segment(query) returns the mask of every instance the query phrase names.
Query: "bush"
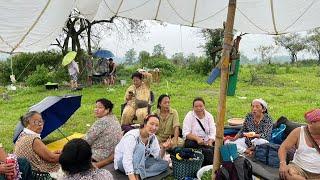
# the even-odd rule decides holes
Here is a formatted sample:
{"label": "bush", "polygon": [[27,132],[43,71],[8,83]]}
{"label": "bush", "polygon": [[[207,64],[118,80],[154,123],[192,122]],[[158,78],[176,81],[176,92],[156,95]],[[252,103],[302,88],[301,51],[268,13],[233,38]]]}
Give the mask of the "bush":
{"label": "bush", "polygon": [[10,64],[8,62],[4,61],[0,61],[0,83],[1,85],[5,85],[9,83],[10,79],[10,77],[9,77],[11,73],[10,66]]}
{"label": "bush", "polygon": [[51,77],[50,79],[49,70],[43,65],[39,65],[37,66],[36,67],[36,72],[35,70],[32,74],[27,77],[26,81],[28,85],[33,86],[37,86],[46,84],[46,83],[52,79]]}
{"label": "bush", "polygon": [[153,57],[147,61],[147,68],[153,69],[155,68],[159,68],[162,74],[167,76],[171,76],[176,70],[176,68],[174,64],[165,58],[157,57]]}
{"label": "bush", "polygon": [[190,63],[188,67],[188,69],[200,74],[204,75],[208,75],[208,73],[212,70],[211,61],[207,58],[197,58],[197,60],[193,62]]}
{"label": "bush", "polygon": [[63,81],[67,81],[71,80],[69,78],[69,74],[67,68],[65,67],[60,66],[60,67],[56,69],[52,69],[54,70],[50,72],[49,77],[51,82],[55,82],[60,83]]}
{"label": "bush", "polygon": [[[28,76],[32,74],[32,72],[36,70],[37,65],[41,65],[41,63],[44,67],[52,69],[56,69],[60,67],[61,66],[61,62],[63,57],[62,54],[54,51],[43,51],[45,52],[29,53],[20,53],[11,57],[7,59],[7,63],[9,63],[9,65],[12,58],[13,64],[13,72],[16,76],[16,80],[19,81],[25,81]],[[9,70],[9,74],[11,72],[10,68]]]}

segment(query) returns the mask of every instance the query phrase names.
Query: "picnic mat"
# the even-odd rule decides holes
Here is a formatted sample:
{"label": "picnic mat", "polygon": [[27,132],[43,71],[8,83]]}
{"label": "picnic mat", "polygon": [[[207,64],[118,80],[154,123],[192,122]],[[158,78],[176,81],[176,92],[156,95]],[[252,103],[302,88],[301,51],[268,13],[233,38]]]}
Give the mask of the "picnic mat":
{"label": "picnic mat", "polygon": [[77,138],[81,138],[85,135],[81,133],[74,133],[74,134],[67,137],[67,139],[65,138],[58,140],[46,145],[49,150],[51,151],[62,150],[64,146],[68,141],[69,140]]}

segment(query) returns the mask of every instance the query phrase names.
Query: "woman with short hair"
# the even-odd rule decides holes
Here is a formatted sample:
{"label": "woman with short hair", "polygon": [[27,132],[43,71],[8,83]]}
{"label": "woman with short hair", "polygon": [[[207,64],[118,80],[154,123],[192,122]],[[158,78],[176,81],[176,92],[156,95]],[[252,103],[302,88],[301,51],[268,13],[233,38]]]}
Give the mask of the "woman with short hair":
{"label": "woman with short hair", "polygon": [[241,153],[245,153],[249,155],[253,153],[254,148],[253,144],[258,145],[266,143],[270,140],[273,126],[271,117],[268,113],[268,108],[267,104],[264,100],[260,98],[261,99],[254,99],[251,104],[251,112],[247,114],[244,121],[243,126],[241,129],[234,138],[231,139],[226,141],[225,143],[233,143],[237,145],[238,152]]}
{"label": "woman with short hair", "polygon": [[91,127],[86,134],[84,138],[88,143],[91,146],[93,155],[92,156],[93,161],[96,167],[101,168],[113,162],[114,156],[114,150],[116,146],[122,138],[122,133],[120,125],[116,117],[112,112],[114,104],[108,99],[103,98],[97,100],[96,103],[94,112],[97,119]]}
{"label": "woman with short hair", "polygon": [[215,140],[216,129],[213,116],[205,109],[205,102],[202,97],[198,97],[193,100],[193,110],[188,112],[183,122],[183,136],[185,140],[185,147],[192,148],[197,148],[201,149],[204,156],[204,161],[202,165],[207,165],[212,164],[213,160],[213,148]]}
{"label": "woman with short hair", "polygon": [[[135,124],[133,123],[141,124],[143,123],[143,119],[148,113],[148,106],[151,100],[150,91],[149,85],[143,81],[143,74],[138,72],[134,72],[131,77],[133,82],[133,84],[126,91],[124,99],[126,103],[125,107],[124,107],[121,119],[121,126]],[[135,115],[138,121],[134,122],[133,122]]]}
{"label": "woman with short hair", "polygon": [[90,145],[84,140],[79,138],[75,138],[77,139],[73,139],[66,144],[63,149],[59,161],[60,164],[62,169],[65,173],[61,180],[85,180],[89,179],[100,180],[111,180],[113,179],[112,175],[108,170],[104,169],[98,169],[93,166],[91,162],[91,158],[92,154]]}
{"label": "woman with short hair", "polygon": [[59,168],[58,159],[59,161],[60,151],[51,152],[42,141],[40,135],[42,131],[45,122],[42,118],[41,114],[35,111],[30,111],[20,118],[22,124],[25,128],[24,129],[19,136],[17,141],[16,141],[14,153],[19,157],[26,158],[31,164],[33,170],[40,172],[57,172]]}

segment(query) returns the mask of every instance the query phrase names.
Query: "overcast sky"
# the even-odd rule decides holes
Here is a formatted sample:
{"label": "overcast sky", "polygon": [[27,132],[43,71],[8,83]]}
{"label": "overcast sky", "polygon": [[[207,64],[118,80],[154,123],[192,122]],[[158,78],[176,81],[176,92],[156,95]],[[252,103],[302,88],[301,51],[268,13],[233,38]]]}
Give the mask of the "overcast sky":
{"label": "overcast sky", "polygon": [[[122,40],[117,37],[117,33],[112,35],[113,38],[107,38],[103,40],[102,44],[102,48],[108,49],[114,52],[115,56],[120,57],[124,57],[124,55],[130,48],[134,48],[138,54],[142,50],[146,50],[152,54],[153,48],[156,44],[160,44],[165,47],[165,52],[168,57],[170,57],[175,53],[179,52],[183,52],[186,56],[192,53],[198,56],[204,55],[204,51],[201,47],[205,42],[200,33],[199,34],[200,29],[183,26],[167,24],[164,26],[158,24],[154,24],[148,27],[148,31],[141,40],[135,41],[134,43],[130,40]],[[253,58],[257,56],[253,49],[261,45],[269,45],[273,44],[272,36],[266,35],[254,35],[246,34],[242,39],[240,45],[240,49],[241,53],[249,57],[249,58]],[[286,55],[286,52],[279,53]]]}

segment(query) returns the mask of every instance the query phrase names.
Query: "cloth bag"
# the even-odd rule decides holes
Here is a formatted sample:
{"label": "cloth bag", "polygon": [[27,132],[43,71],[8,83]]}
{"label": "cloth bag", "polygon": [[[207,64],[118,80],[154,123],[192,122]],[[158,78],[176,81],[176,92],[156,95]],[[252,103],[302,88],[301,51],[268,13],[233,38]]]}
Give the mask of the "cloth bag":
{"label": "cloth bag", "polygon": [[226,144],[222,146],[221,145],[220,151],[222,159],[224,162],[228,162],[230,161],[232,162],[237,159],[239,155],[238,156],[237,148],[236,144]]}

